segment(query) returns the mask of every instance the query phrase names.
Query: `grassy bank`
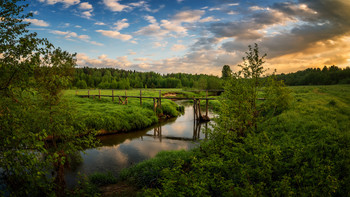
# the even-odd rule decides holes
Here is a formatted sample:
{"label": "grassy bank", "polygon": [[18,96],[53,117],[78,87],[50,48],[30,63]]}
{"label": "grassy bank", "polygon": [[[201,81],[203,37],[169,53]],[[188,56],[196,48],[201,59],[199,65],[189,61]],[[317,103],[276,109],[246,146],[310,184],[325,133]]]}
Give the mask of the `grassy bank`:
{"label": "grassy bank", "polygon": [[[142,99],[142,106],[140,106],[140,99],[136,98],[128,98],[128,104],[124,105],[118,104],[118,98],[115,98],[115,102],[112,102],[112,98],[108,97],[102,97],[100,100],[98,97],[92,98],[83,98],[76,96],[76,90],[66,90],[64,93],[64,98],[70,102],[75,107],[77,115],[81,121],[83,123],[88,127],[94,129],[99,130],[100,134],[120,132],[125,132],[148,127],[157,122],[159,117],[175,117],[180,115],[177,104],[172,101],[167,99],[162,99],[162,108],[157,110],[157,116],[153,110],[153,99]],[[142,96],[149,97],[155,97],[159,96],[159,90],[148,90],[143,92]],[[140,96],[140,91],[138,90],[127,90],[127,96]],[[101,90],[101,95],[112,95],[112,90]],[[181,91],[178,89],[169,89],[165,90],[163,89],[162,94],[169,92]],[[87,90],[78,90],[78,95],[87,95]],[[125,95],[125,91],[114,91],[114,95]],[[99,94],[98,90],[90,90],[90,95],[97,95]]]}
{"label": "grassy bank", "polygon": [[124,170],[121,174],[121,179],[139,187],[148,195],[161,195],[165,196],[173,194],[189,196],[223,196],[227,195],[252,196],[293,196],[297,195],[316,196],[350,196],[350,85],[336,85],[334,86],[310,86],[292,87],[294,100],[289,109],[261,124],[258,133],[250,134],[239,142],[230,142],[230,146],[216,147],[212,141],[203,142],[199,148],[188,152],[162,152],[153,159],[140,163],[129,169]]}

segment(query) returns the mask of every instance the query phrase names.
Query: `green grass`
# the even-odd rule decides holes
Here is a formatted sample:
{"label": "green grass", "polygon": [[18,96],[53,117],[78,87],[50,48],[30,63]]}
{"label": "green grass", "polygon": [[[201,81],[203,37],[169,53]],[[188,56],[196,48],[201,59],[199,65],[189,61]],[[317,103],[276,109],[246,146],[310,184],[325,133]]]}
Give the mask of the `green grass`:
{"label": "green grass", "polygon": [[[140,99],[136,98],[128,98],[128,104],[124,105],[118,104],[117,97],[113,103],[111,97],[101,97],[101,99],[95,96],[95,98],[83,98],[76,96],[76,90],[66,90],[64,93],[64,98],[74,105],[76,110],[77,115],[82,122],[86,124],[87,127],[102,131],[106,133],[113,132],[125,132],[133,130],[145,128],[159,121],[153,110],[153,99],[144,98],[142,101],[142,106],[140,106]],[[177,109],[177,104],[172,101],[167,99],[162,99],[162,108],[157,110],[157,114],[174,117],[180,115],[180,113]],[[143,91],[143,96],[156,97],[159,95],[159,90],[147,90]],[[132,96],[136,96],[140,94],[140,90],[128,90],[126,95]],[[101,95],[112,95],[112,90],[101,90]],[[162,89],[162,93],[178,91],[178,89],[168,89],[166,90]],[[87,95],[87,90],[78,90],[78,95]],[[114,95],[125,95],[125,91],[115,91]],[[89,95],[94,95],[99,94],[98,90],[91,90]]]}
{"label": "green grass", "polygon": [[230,145],[223,145],[219,143],[218,147],[210,141],[203,143],[200,148],[188,152],[180,151],[162,152],[153,159],[140,163],[130,169],[125,170],[121,176],[136,184],[140,187],[145,187],[146,195],[170,195],[175,192],[179,195],[188,196],[192,195],[213,196],[219,195],[256,196],[350,196],[350,85],[335,85],[333,86],[309,86],[291,87],[294,99],[289,109],[259,125],[259,132],[249,135],[238,142],[230,141]]}

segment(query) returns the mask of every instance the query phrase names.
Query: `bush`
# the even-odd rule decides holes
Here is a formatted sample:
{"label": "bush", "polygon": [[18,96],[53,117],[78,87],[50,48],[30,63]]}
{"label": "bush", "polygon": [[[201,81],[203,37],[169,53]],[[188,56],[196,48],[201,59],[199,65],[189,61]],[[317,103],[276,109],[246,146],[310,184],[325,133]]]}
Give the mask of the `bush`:
{"label": "bush", "polygon": [[103,185],[113,184],[117,183],[117,180],[110,172],[106,173],[96,172],[88,176],[90,182],[95,185],[98,186],[105,186]]}

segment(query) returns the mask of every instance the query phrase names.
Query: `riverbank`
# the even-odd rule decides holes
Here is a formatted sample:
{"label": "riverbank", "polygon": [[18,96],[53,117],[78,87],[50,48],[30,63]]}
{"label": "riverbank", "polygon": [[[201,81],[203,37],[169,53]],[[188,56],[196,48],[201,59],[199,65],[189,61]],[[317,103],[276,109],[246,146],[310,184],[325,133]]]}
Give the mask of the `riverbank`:
{"label": "riverbank", "polygon": [[260,132],[242,139],[244,143],[233,143],[237,146],[215,149],[210,140],[204,143],[198,148],[191,151],[180,151],[162,152],[152,159],[140,163],[122,172],[119,178],[124,184],[126,180],[132,185],[137,185],[140,191],[150,195],[166,195],[175,192],[179,195],[190,195],[192,191],[199,195],[231,194],[244,195],[296,195],[300,194],[315,195],[349,195],[350,181],[350,151],[350,85],[337,85],[335,86],[314,86],[292,87],[294,100],[289,109],[260,125]]}
{"label": "riverbank", "polygon": [[[76,93],[81,94],[88,94],[88,90],[66,90],[64,93],[64,98],[75,108],[75,112],[78,118],[87,128],[97,130],[99,135],[111,134],[115,133],[126,132],[146,128],[159,122],[159,120],[166,119],[179,116],[184,109],[180,107],[174,102],[164,98],[160,108],[157,108],[157,115],[154,112],[153,100],[148,98],[142,100],[142,107],[140,104],[140,99],[136,98],[128,98],[128,102],[127,105],[118,104],[117,97],[114,102],[108,97],[83,98],[76,96]],[[159,90],[165,95],[172,95],[182,91],[180,89],[158,89],[156,90],[143,90],[142,96],[147,97],[159,97]],[[196,96],[203,96],[203,95],[190,92],[178,94],[178,96],[185,96],[189,98]],[[140,90],[127,90],[127,96],[140,96]],[[112,95],[112,90],[101,90],[101,95]],[[113,95],[125,95],[125,90],[115,90]],[[89,95],[98,95],[100,91],[96,90],[90,90]]]}

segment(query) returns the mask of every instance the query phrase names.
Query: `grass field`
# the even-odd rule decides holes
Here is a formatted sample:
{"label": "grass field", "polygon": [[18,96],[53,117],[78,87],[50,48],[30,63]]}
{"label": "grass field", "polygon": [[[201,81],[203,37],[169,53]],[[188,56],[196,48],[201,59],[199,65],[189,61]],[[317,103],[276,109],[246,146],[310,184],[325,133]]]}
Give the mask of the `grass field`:
{"label": "grass field", "polygon": [[[163,152],[153,159],[138,164],[132,168],[123,171],[121,179],[131,181],[131,185],[137,185],[145,190],[148,195],[165,195],[175,191],[179,194],[188,194],[193,191],[205,196],[219,194],[251,196],[334,196],[348,196],[350,192],[350,85],[335,85],[331,86],[302,86],[290,87],[294,98],[290,107],[282,113],[263,123],[259,126],[260,132],[247,136],[242,143],[238,143],[232,147],[223,147],[217,153],[210,142],[203,144],[200,149],[195,149],[187,153],[181,152]],[[170,162],[168,157],[177,153],[176,161]],[[150,172],[146,176],[145,171]]]}
{"label": "grass field", "polygon": [[[98,96],[94,98],[83,98],[76,96],[76,92],[79,95],[87,95],[89,90],[66,90],[64,93],[64,98],[70,102],[72,106],[74,106],[78,117],[87,127],[99,130],[101,134],[107,133],[124,132],[148,127],[157,122],[158,122],[158,117],[153,110],[153,99],[146,98],[142,99],[142,106],[140,106],[140,98],[128,98],[128,104],[124,105],[118,104],[118,98],[116,97],[113,103],[111,97],[102,97],[99,100]],[[157,114],[169,117],[174,117],[180,115],[177,104],[172,101],[167,99],[162,99],[162,108],[157,110]],[[162,95],[169,93],[177,93],[181,92],[181,89],[147,89],[148,90],[142,90],[142,96],[147,97],[159,97],[159,90],[161,90]],[[203,96],[206,94],[204,93],[199,94],[191,92],[185,92],[187,93],[178,94],[177,96],[190,98]],[[127,96],[140,96],[140,90],[127,90]],[[114,96],[125,96],[125,90],[114,90]],[[101,95],[112,95],[112,90],[101,90]],[[94,95],[99,95],[99,90],[90,90],[90,95]]]}

